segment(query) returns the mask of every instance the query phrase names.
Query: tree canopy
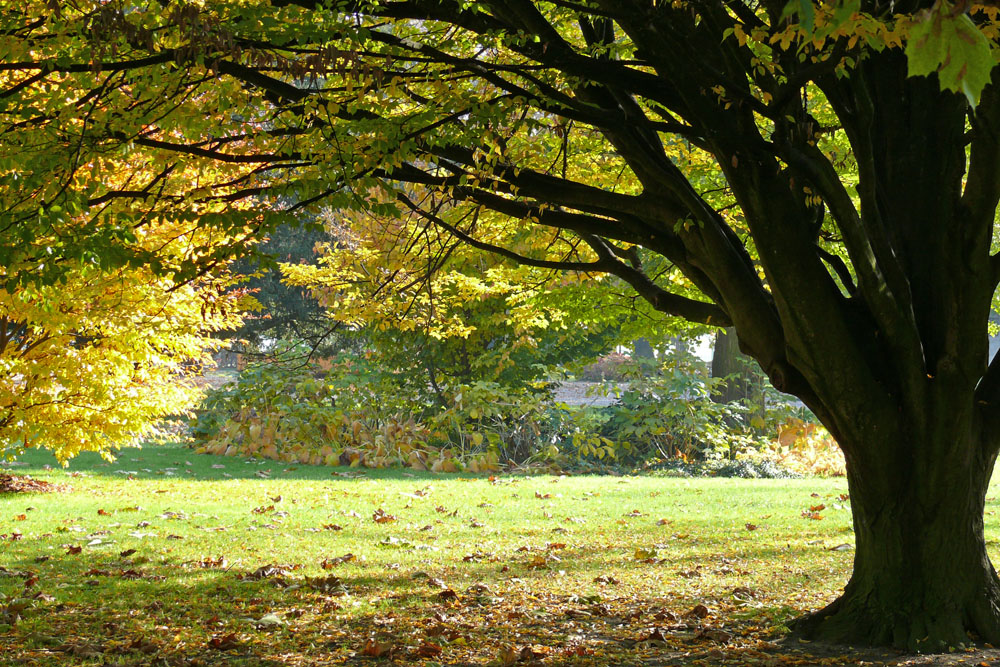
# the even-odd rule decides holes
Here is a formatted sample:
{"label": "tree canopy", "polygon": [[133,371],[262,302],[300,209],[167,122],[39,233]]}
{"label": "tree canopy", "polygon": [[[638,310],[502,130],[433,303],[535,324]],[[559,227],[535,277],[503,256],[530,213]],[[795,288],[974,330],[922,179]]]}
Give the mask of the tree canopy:
{"label": "tree canopy", "polygon": [[0,245],[9,288],[58,277],[69,261],[162,268],[160,258],[134,244],[135,230],[156,219],[229,233],[231,244],[164,269],[178,281],[212,270],[257,229],[313,206],[349,209],[384,223],[378,233],[391,245],[392,221],[411,216],[430,229],[531,268],[616,275],[659,311],[713,326],[734,326],[742,349],[758,361],[776,387],[799,396],[836,436],[847,458],[857,541],[855,573],[843,596],[800,626],[823,637],[924,648],[965,642],[968,632],[1000,642],[1000,584],[986,554],[981,521],[987,483],[1000,445],[1000,363],[987,359],[986,322],[1000,273],[1000,257],[992,251],[1000,183],[1000,91],[989,83],[997,30],[996,7],[921,1],[893,2],[578,0],[393,0],[176,3],[84,2],[63,6],[31,0],[6,7],[0,19]]}

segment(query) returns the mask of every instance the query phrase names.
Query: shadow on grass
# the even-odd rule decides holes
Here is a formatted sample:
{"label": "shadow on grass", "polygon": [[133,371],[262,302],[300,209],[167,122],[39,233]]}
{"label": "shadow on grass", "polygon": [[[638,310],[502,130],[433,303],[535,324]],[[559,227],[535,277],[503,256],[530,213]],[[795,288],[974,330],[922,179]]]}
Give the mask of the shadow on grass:
{"label": "shadow on grass", "polygon": [[[140,448],[125,448],[114,452],[116,461],[110,463],[94,452],[83,452],[70,460],[65,469],[48,450],[28,449],[13,463],[0,463],[0,472],[35,476],[61,472],[113,479],[131,478],[143,480],[169,478],[214,481],[226,479],[271,479],[326,480],[331,478],[404,479],[428,480],[456,476],[423,471],[393,468],[380,469],[321,466],[281,462],[273,460],[232,456],[223,457],[198,453],[183,444],[170,443],[166,444],[148,444]],[[469,473],[460,476],[479,478],[485,476]]]}
{"label": "shadow on grass", "polygon": [[[686,664],[723,656],[740,664],[741,656],[754,656],[777,633],[761,629],[782,623],[798,611],[781,603],[763,600],[748,614],[729,590],[703,591],[706,612],[699,612],[690,602],[650,597],[642,590],[624,590],[610,583],[573,591],[550,586],[557,570],[528,570],[524,565],[478,562],[426,572],[395,572],[357,563],[309,576],[291,568],[255,579],[253,571],[202,563],[146,560],[142,552],[123,556],[86,550],[81,554],[52,556],[41,563],[30,547],[0,576],[0,592],[38,597],[15,625],[0,626],[7,664],[67,664],[260,665],[371,663],[389,658],[398,661],[436,661],[453,664],[505,664],[542,662],[546,665],[577,664]],[[596,576],[608,574],[599,548],[573,558],[573,572]]]}

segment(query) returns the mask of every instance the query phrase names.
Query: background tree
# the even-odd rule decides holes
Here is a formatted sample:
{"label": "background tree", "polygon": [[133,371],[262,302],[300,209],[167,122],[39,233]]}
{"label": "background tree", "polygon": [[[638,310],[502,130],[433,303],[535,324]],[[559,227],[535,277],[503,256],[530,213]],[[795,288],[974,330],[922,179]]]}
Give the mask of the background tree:
{"label": "background tree", "polygon": [[336,349],[341,341],[335,326],[325,315],[317,300],[307,290],[283,283],[281,272],[275,261],[297,264],[315,262],[317,245],[331,241],[329,235],[320,227],[313,225],[285,224],[276,227],[258,247],[253,255],[239,258],[231,266],[232,273],[245,277],[239,288],[253,296],[260,305],[246,315],[240,328],[224,334],[227,339],[234,341],[238,349],[259,353],[281,340],[302,340],[319,353],[327,353]]}
{"label": "background tree", "polygon": [[[21,183],[12,157],[2,164],[6,232],[61,203],[90,211],[111,200],[133,202],[134,210],[214,223],[202,208],[269,191],[295,193],[302,208],[316,202],[394,217],[406,210],[456,238],[529,267],[615,274],[660,311],[714,326],[735,326],[741,349],[755,358],[777,388],[798,395],[836,436],[847,462],[857,544],[854,573],[842,597],[799,626],[820,637],[923,649],[965,643],[969,633],[1000,643],[1000,584],[986,554],[982,526],[985,492],[1000,444],[1000,362],[987,363],[986,323],[1000,268],[991,248],[1000,189],[1000,91],[990,81],[996,10],[923,1],[826,4],[803,0],[787,13],[784,0],[560,2],[416,0],[322,3],[311,0],[149,5],[121,1],[50,10],[47,2],[23,2],[2,13],[4,157],[24,153],[29,176]],[[111,167],[94,158],[83,175],[77,155],[117,156],[121,151],[148,158],[148,169],[111,187],[99,178]],[[135,223],[123,209],[57,254],[66,256]],[[194,182],[173,179],[169,165],[191,160],[204,170]],[[503,215],[505,234],[496,239],[477,211]],[[6,251],[37,260],[45,249],[9,242]],[[681,279],[668,279],[643,260],[658,255]]]}
{"label": "background tree", "polygon": [[[239,325],[239,292],[230,292],[230,280],[223,272],[180,285],[143,267],[104,271],[96,267],[83,266],[63,273],[58,285],[33,284],[0,289],[0,453],[9,459],[28,447],[49,448],[62,463],[82,451],[97,451],[110,458],[116,448],[135,444],[152,436],[162,417],[184,413],[199,392],[190,377],[199,373],[221,343],[212,334]],[[143,229],[142,246],[157,247],[161,259],[194,251],[188,244],[176,239],[177,228],[157,226]],[[0,276],[9,276],[20,267],[0,268]]]}
{"label": "background tree", "polygon": [[[366,214],[328,223],[333,241],[322,246],[318,263],[281,263],[286,282],[294,288],[309,288],[326,310],[330,320],[348,326],[385,368],[398,369],[398,379],[417,400],[449,405],[464,386],[474,382],[492,382],[516,393],[542,388],[556,366],[582,359],[591,360],[625,338],[635,326],[623,326],[622,317],[608,317],[594,306],[603,297],[609,303],[617,301],[613,287],[602,276],[564,275],[551,269],[528,267],[456,240],[451,233],[425,221],[421,216],[413,212],[390,217]],[[493,234],[503,235],[504,226],[494,222]]]}

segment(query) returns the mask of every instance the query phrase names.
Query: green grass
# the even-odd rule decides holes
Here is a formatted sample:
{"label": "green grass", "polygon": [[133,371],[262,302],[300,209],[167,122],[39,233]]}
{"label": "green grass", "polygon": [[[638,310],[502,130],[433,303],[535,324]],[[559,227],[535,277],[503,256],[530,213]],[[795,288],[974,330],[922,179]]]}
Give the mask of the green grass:
{"label": "green grass", "polygon": [[[480,477],[378,470],[356,471],[199,455],[176,445],[123,451],[114,464],[83,454],[64,471],[43,453],[29,452],[11,471],[68,486],[62,493],[0,495],[0,612],[0,662],[7,664],[331,664],[379,661],[369,654],[392,648],[384,658],[432,664],[509,664],[526,646],[552,664],[618,664],[646,658],[712,662],[721,652],[738,662],[772,646],[788,619],[831,600],[848,577],[853,552],[830,548],[854,542],[844,479],[760,480],[629,477]],[[269,564],[287,566],[287,575],[256,580],[244,577]],[[996,558],[997,517],[987,514],[987,532]],[[356,559],[323,570],[320,562],[350,553]],[[15,619],[17,599],[42,593]],[[398,518],[384,524],[372,520],[377,509]],[[688,615],[698,604],[708,608],[706,619]],[[822,503],[821,521],[802,515]]]}

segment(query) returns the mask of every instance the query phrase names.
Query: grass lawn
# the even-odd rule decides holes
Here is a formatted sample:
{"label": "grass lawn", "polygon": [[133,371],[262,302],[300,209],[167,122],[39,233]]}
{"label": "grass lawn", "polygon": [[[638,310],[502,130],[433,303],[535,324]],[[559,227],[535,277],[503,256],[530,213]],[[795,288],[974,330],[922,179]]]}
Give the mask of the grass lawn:
{"label": "grass lawn", "polygon": [[[31,452],[11,472],[63,485],[61,492],[0,494],[0,611],[0,664],[212,665],[305,665],[407,662],[430,664],[768,664],[780,659],[819,664],[809,645],[778,641],[787,620],[830,601],[846,582],[852,559],[849,502],[844,479],[760,480],[635,477],[485,477],[302,466],[201,455],[175,445],[123,451],[114,464],[84,454],[62,470],[45,453]],[[989,510],[986,530],[996,559],[997,519]],[[823,651],[826,664],[852,663],[860,658]]]}

